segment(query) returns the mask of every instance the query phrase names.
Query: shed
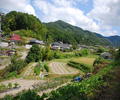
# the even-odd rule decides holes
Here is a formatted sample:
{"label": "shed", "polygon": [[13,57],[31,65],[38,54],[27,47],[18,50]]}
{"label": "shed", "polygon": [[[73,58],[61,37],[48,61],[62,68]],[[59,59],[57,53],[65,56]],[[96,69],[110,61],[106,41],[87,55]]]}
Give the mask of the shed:
{"label": "shed", "polygon": [[100,56],[105,59],[112,59],[112,54],[111,54],[108,52],[104,52],[103,54],[102,52]]}
{"label": "shed", "polygon": [[30,39],[29,44],[37,44],[44,45],[45,44],[42,40],[38,40],[34,39],[32,40],[31,41]]}

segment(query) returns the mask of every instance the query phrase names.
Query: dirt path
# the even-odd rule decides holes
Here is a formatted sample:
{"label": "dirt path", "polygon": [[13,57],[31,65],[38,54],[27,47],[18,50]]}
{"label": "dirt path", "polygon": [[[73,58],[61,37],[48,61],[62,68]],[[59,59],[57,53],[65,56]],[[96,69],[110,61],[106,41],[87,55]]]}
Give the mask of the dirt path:
{"label": "dirt path", "polygon": [[33,87],[31,86],[38,83],[41,84],[42,84],[46,81],[42,80],[32,80],[18,79],[12,79],[14,80],[10,80],[2,82],[0,84],[6,84],[7,86],[8,83],[12,83],[13,84],[17,82],[21,87],[16,89],[11,90],[6,92],[0,93],[0,98],[1,98],[8,94],[10,95],[14,95],[23,90],[32,89]]}
{"label": "dirt path", "polygon": [[76,69],[68,66],[66,63],[60,62],[52,62],[49,64],[51,72],[57,74],[74,74],[79,73],[79,70]]}
{"label": "dirt path", "polygon": [[21,51],[21,56],[22,54],[21,59],[25,59],[28,53],[28,51],[23,51],[22,53]]}

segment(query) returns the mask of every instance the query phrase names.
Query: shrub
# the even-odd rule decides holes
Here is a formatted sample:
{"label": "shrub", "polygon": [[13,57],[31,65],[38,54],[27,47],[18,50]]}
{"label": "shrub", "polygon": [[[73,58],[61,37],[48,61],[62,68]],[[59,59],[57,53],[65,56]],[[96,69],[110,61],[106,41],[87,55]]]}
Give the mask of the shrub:
{"label": "shrub", "polygon": [[12,78],[17,76],[17,72],[15,71],[13,72],[9,72],[6,74],[5,74],[4,78]]}
{"label": "shrub", "polygon": [[36,73],[36,75],[39,75],[41,70],[42,72],[44,70],[44,66],[43,62],[39,62],[39,63],[34,69],[34,73]]}
{"label": "shrub", "polygon": [[32,62],[36,62],[42,59],[42,49],[37,45],[33,45],[30,50],[26,58],[26,62],[28,63]]}
{"label": "shrub", "polygon": [[100,57],[96,58],[96,59],[93,64],[93,66],[94,66],[98,64],[102,64],[105,60],[103,59],[105,58]]}
{"label": "shrub", "polygon": [[49,72],[49,66],[48,68],[47,64],[45,64],[44,67],[47,72]]}

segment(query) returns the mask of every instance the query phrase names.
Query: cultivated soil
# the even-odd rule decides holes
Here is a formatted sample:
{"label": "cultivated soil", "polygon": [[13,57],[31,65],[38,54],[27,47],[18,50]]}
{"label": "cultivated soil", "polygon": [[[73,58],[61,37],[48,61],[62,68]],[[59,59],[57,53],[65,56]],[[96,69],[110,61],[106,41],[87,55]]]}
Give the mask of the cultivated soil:
{"label": "cultivated soil", "polygon": [[17,94],[17,93],[22,91],[23,90],[32,89],[34,84],[38,84],[36,83],[42,84],[46,81],[42,80],[32,80],[18,79],[12,79],[14,80],[9,80],[1,82],[0,83],[1,84],[5,84],[6,85],[10,83],[15,84],[13,83],[17,83],[21,86],[18,88],[17,88],[10,90],[6,92],[0,93],[0,98],[5,97],[3,96],[10,94],[8,95],[13,95]]}
{"label": "cultivated soil", "polygon": [[49,65],[51,72],[55,74],[75,74],[79,73],[79,70],[78,70],[67,65],[66,63],[62,62],[51,62]]}

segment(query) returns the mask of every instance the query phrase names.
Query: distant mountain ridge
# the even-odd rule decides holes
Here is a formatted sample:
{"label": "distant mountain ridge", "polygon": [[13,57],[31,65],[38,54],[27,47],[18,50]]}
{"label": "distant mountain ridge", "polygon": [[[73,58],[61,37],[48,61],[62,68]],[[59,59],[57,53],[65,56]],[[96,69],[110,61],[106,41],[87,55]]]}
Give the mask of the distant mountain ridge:
{"label": "distant mountain ridge", "polygon": [[112,36],[106,37],[109,41],[110,39],[110,41],[114,47],[120,47],[120,36],[119,36],[115,35],[117,36]]}
{"label": "distant mountain ridge", "polygon": [[110,41],[106,38],[103,36],[93,32],[91,32],[87,30],[83,30],[82,28],[75,26],[69,24],[63,21],[59,20],[55,22],[44,23],[46,26],[48,30],[48,33],[52,38],[53,36],[53,40],[56,41],[61,41],[69,43],[76,43],[90,45],[111,45]]}

